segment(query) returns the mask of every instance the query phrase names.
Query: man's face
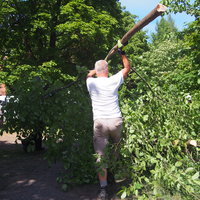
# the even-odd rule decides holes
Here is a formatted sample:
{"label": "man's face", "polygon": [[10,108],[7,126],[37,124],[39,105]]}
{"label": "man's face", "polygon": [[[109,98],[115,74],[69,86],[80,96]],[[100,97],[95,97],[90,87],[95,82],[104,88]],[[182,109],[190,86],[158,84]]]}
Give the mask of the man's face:
{"label": "man's face", "polygon": [[4,84],[0,84],[0,96],[6,95],[6,85]]}

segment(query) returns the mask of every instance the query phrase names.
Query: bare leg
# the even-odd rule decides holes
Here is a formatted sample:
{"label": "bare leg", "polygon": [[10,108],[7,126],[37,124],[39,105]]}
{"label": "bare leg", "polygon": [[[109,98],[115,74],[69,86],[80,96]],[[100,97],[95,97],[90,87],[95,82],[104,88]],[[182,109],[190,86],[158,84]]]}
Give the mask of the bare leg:
{"label": "bare leg", "polygon": [[101,187],[98,195],[97,200],[107,200],[108,195],[107,190],[107,170],[108,169],[104,168],[98,173],[99,183],[100,181],[100,187]]}
{"label": "bare leg", "polygon": [[105,168],[103,169],[102,170],[102,171],[98,173],[98,176],[100,183],[106,181],[107,181],[107,169]]}

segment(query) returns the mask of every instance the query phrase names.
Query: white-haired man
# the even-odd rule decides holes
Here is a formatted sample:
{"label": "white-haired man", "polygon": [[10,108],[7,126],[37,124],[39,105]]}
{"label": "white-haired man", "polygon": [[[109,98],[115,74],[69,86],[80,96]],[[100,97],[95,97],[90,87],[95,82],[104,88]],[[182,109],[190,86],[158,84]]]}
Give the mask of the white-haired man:
{"label": "white-haired man", "polygon": [[[100,157],[104,155],[105,148],[108,143],[108,139],[111,138],[114,143],[118,143],[120,140],[122,125],[122,115],[119,107],[118,96],[118,90],[121,85],[124,81],[128,74],[130,70],[130,64],[126,56],[124,51],[118,50],[121,57],[123,65],[123,69],[116,74],[112,76],[108,77],[108,63],[104,60],[100,60],[95,63],[95,69],[90,71],[87,76],[87,88],[89,92],[92,101],[93,117],[94,122],[93,133],[93,139],[94,147],[95,151]],[[98,176],[100,183],[101,188],[99,194],[98,199],[107,199],[107,169],[103,167],[102,172],[98,172]],[[96,78],[92,77],[96,74]],[[101,160],[98,158],[97,162]]]}

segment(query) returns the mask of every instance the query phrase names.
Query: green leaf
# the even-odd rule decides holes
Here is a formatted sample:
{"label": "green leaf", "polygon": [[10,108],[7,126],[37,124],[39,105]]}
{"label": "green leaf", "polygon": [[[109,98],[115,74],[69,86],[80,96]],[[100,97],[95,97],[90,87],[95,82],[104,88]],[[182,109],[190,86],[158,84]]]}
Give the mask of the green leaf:
{"label": "green leaf", "polygon": [[199,178],[199,172],[195,173],[192,177],[192,180],[195,180]]}
{"label": "green leaf", "polygon": [[190,167],[188,168],[187,168],[185,172],[188,173],[193,172],[195,169],[191,167]]}
{"label": "green leaf", "polygon": [[121,196],[121,199],[125,199],[127,194],[126,195],[126,191],[124,191]]}
{"label": "green leaf", "polygon": [[144,122],[148,120],[149,116],[148,115],[144,115],[143,118],[143,120]]}
{"label": "green leaf", "polygon": [[176,168],[177,167],[178,167],[182,166],[182,162],[178,161],[175,163]]}
{"label": "green leaf", "polygon": [[193,180],[193,181],[195,184],[200,186],[200,180]]}

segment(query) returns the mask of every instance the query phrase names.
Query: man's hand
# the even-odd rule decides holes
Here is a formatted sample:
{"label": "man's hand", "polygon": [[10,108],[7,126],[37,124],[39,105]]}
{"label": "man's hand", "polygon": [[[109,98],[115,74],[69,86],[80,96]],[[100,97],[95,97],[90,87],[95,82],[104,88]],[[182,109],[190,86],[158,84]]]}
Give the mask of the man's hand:
{"label": "man's hand", "polygon": [[125,55],[125,50],[124,52],[125,47],[128,43],[128,41],[124,44],[123,45],[119,39],[117,44],[118,46],[118,53],[121,55]]}
{"label": "man's hand", "polygon": [[87,73],[87,78],[92,77],[96,74],[96,70],[90,70],[88,74]]}
{"label": "man's hand", "polygon": [[119,55],[125,55],[126,54],[125,51],[124,51],[120,48],[118,48],[118,51]]}

